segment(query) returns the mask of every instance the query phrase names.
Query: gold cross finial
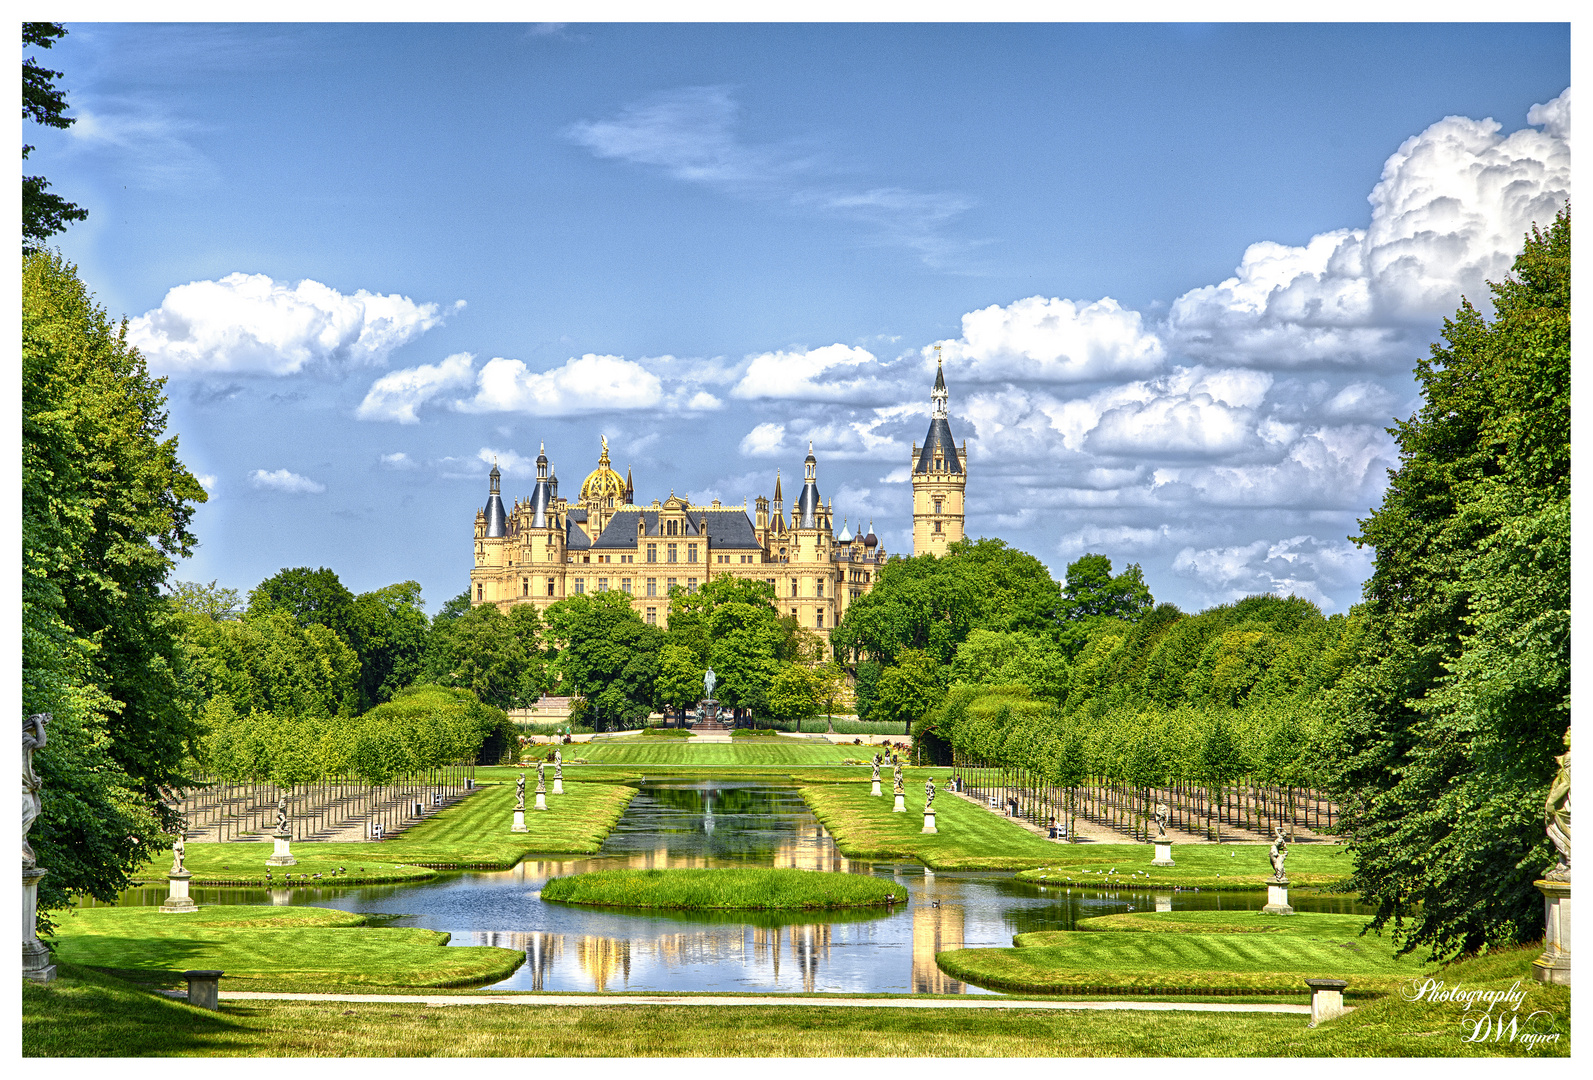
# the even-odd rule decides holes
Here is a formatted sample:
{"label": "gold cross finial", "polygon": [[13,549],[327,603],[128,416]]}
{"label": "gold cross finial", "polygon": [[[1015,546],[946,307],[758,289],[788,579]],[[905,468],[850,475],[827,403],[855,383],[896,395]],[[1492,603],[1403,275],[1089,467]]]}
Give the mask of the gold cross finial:
{"label": "gold cross finial", "polygon": [[942,364],[941,348],[943,347],[938,343],[934,346],[937,356],[937,366]]}

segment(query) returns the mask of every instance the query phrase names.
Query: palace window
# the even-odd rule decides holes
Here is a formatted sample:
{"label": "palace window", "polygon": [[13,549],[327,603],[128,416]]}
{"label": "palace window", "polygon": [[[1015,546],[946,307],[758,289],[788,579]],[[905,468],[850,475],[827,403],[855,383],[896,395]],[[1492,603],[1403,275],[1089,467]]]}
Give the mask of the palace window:
{"label": "palace window", "polygon": [[634,555],[627,554],[621,556],[621,562],[624,564],[634,564]]}
{"label": "palace window", "polygon": [[677,587],[677,579],[672,577],[666,579],[666,594],[672,594],[674,589]]}
{"label": "palace window", "polygon": [[555,596],[555,578],[547,578],[547,595],[551,597]]}
{"label": "palace window", "polygon": [[790,595],[794,598],[799,595],[798,588],[798,579],[793,578],[790,579],[791,593]]}
{"label": "palace window", "polygon": [[667,547],[667,563],[675,563],[679,560],[677,558],[678,552],[678,545],[670,543]]}
{"label": "palace window", "polygon": [[687,578],[687,589],[688,593],[695,593],[697,589],[697,578]]}
{"label": "palace window", "polygon": [[938,520],[934,522],[933,532],[939,535],[942,531],[942,523]]}
{"label": "palace window", "polygon": [[657,609],[654,607],[650,607],[646,609],[646,622],[651,625],[656,625],[657,619]]}
{"label": "palace window", "polygon": [[657,561],[657,549],[658,545],[655,543],[646,545],[646,562],[653,563]]}
{"label": "palace window", "polygon": [[649,597],[655,597],[657,594],[657,578],[647,578],[645,585],[645,595]]}
{"label": "palace window", "polygon": [[477,588],[477,602],[484,600],[484,587],[482,583],[478,583]]}
{"label": "palace window", "polygon": [[816,626],[819,628],[823,628],[824,624],[824,611],[820,609],[816,611]]}
{"label": "palace window", "polygon": [[933,510],[934,514],[938,515],[942,513],[943,500],[938,498],[933,501],[934,510]]}
{"label": "palace window", "polygon": [[823,579],[818,579],[816,582],[817,596],[822,599],[824,595],[824,583]]}
{"label": "palace window", "polygon": [[601,577],[597,579],[597,590],[599,593],[608,591],[608,579],[605,577]]}
{"label": "palace window", "polygon": [[622,590],[626,595],[630,595],[632,592],[632,584],[630,578],[623,578],[621,581],[621,586]]}
{"label": "palace window", "polygon": [[576,595],[583,595],[585,591],[585,578],[576,578],[574,584],[574,591]]}
{"label": "palace window", "polygon": [[522,578],[522,596],[527,597],[529,596],[529,578]]}

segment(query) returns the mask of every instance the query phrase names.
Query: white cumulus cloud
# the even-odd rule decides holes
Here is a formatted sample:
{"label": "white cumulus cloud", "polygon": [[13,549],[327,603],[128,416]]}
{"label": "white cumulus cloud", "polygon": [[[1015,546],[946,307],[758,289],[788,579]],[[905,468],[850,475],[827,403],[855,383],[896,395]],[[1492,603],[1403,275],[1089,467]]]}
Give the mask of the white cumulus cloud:
{"label": "white cumulus cloud", "polygon": [[789,451],[784,441],[786,430],[783,424],[771,422],[757,424],[741,441],[738,449],[743,455],[753,457],[774,457]]}
{"label": "white cumulus cloud", "polygon": [[520,412],[533,415],[552,416],[652,408],[659,404],[664,390],[660,379],[641,365],[618,356],[587,354],[544,372],[534,372],[518,359],[495,358],[484,364],[477,377],[477,392],[474,398],[457,405],[466,412]]}
{"label": "white cumulus cloud", "polygon": [[1427,337],[1426,321],[1454,311],[1463,295],[1482,307],[1488,303],[1487,281],[1503,279],[1532,224],[1547,227],[1570,196],[1569,89],[1559,97],[1528,112],[1530,126],[1503,137],[1498,121],[1449,116],[1408,139],[1386,160],[1381,178],[1368,197],[1373,211],[1368,229],[1342,229],[1319,234],[1302,247],[1263,241],[1249,246],[1232,278],[1190,291],[1173,302],[1168,319],[1169,345],[1190,358],[1276,368],[1329,365],[1350,367],[1410,362]]}
{"label": "white cumulus cloud", "polygon": [[1260,593],[1291,594],[1311,601],[1328,612],[1338,607],[1327,590],[1338,591],[1370,574],[1371,555],[1346,542],[1326,542],[1312,535],[1298,535],[1278,541],[1257,540],[1249,544],[1198,549],[1191,546],[1184,547],[1173,560],[1173,572],[1194,580],[1210,602],[1229,602]]}
{"label": "white cumulus cloud", "polygon": [[407,424],[419,423],[418,408],[446,390],[471,386],[474,380],[474,357],[468,353],[457,353],[434,365],[426,364],[389,373],[374,381],[355,414],[361,420],[384,420]]}
{"label": "white cumulus cloud", "polygon": [[325,485],[283,468],[270,472],[260,469],[254,470],[250,475],[250,480],[254,487],[264,490],[271,490],[291,494],[320,494],[326,491]]}
{"label": "white cumulus cloud", "polygon": [[838,344],[807,350],[773,351],[750,357],[746,371],[731,391],[732,396],[745,399],[788,399],[839,402],[894,401],[899,395],[896,389],[882,381],[879,360],[866,349]]}
{"label": "white cumulus cloud", "polygon": [[1159,337],[1144,327],[1141,313],[1126,309],[1111,297],[1088,303],[1034,296],[1004,306],[994,305],[962,316],[962,338],[941,343],[945,360],[952,364],[957,378],[976,381],[1077,382],[1149,374],[1160,367],[1166,354]]}
{"label": "white cumulus cloud", "polygon": [[316,281],[282,282],[261,274],[234,273],[216,281],[196,281],[170,289],[160,306],[129,321],[128,340],[142,351],[154,371],[179,376],[222,372],[289,376],[310,367],[383,365],[391,352],[439,324],[444,319],[437,304],[360,290],[349,296]]}

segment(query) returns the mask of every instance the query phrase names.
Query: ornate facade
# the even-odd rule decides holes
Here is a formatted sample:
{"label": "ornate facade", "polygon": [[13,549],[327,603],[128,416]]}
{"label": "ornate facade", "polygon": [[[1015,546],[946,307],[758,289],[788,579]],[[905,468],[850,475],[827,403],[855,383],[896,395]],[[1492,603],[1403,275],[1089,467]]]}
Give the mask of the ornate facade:
{"label": "ornate facade", "polygon": [[[763,581],[775,587],[777,609],[826,637],[853,601],[870,591],[888,555],[873,531],[834,530],[832,506],[820,497],[812,444],[804,463],[804,483],[787,518],[778,471],[771,499],[759,496],[753,506],[695,505],[674,494],[644,506],[637,503],[630,470],[623,479],[612,467],[605,437],[597,466],[583,481],[576,501],[561,498],[557,476],[542,447],[536,460],[537,478],[531,494],[505,507],[500,491],[500,469],[491,468],[487,503],[475,516],[470,596],[473,604],[494,603],[504,610],[528,602],[542,609],[567,596],[609,591],[623,592],[645,622],[665,627],[671,590],[693,592],[712,578],[725,575]],[[966,449],[953,445],[945,409],[947,396],[943,373],[937,373],[930,430],[923,449],[913,448],[914,552],[944,554],[947,543],[962,537]]]}
{"label": "ornate facade", "polygon": [[955,444],[948,420],[948,394],[942,367],[937,362],[937,375],[931,396],[932,404],[930,425],[923,446],[914,445],[912,453],[913,527],[913,554],[944,556],[950,544],[964,539],[967,442],[960,448]]}

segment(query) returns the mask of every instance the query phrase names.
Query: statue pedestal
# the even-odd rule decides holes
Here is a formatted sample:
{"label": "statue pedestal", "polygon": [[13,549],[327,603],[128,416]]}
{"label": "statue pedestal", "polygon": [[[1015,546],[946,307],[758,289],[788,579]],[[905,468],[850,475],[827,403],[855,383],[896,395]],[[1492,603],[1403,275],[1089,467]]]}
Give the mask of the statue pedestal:
{"label": "statue pedestal", "polygon": [[1570,882],[1541,879],[1533,883],[1544,894],[1546,922],[1543,953],[1533,961],[1533,974],[1537,981],[1570,986],[1571,978],[1570,937]]}
{"label": "statue pedestal", "polygon": [[552,793],[556,795],[560,795],[564,794],[562,778],[555,778],[553,784]]}
{"label": "statue pedestal", "polygon": [[513,810],[513,823],[511,827],[511,833],[522,833],[528,831],[525,822],[525,812],[523,808]]}
{"label": "statue pedestal", "polygon": [[198,911],[197,906],[189,896],[189,885],[192,874],[186,870],[168,874],[169,892],[168,897],[159,910],[163,913],[184,913]]}
{"label": "statue pedestal", "polygon": [[1311,1004],[1311,1021],[1308,1027],[1315,1028],[1321,1023],[1341,1016],[1345,1011],[1343,999],[1343,991],[1348,983],[1344,980],[1322,978],[1305,979],[1312,991]]}
{"label": "statue pedestal", "polygon": [[871,788],[871,796],[877,797],[882,796],[881,781],[876,779],[872,781]]}
{"label": "statue pedestal", "polygon": [[1293,915],[1294,909],[1288,904],[1288,887],[1289,883],[1287,879],[1280,881],[1274,879],[1267,882],[1268,888],[1268,902],[1261,910],[1262,914],[1277,915]]}
{"label": "statue pedestal", "polygon": [[22,874],[22,978],[43,982],[53,981],[58,971],[51,961],[51,954],[46,946],[38,940],[36,933],[37,903],[37,884],[49,871],[36,865],[24,864]]}
{"label": "statue pedestal", "polygon": [[1151,862],[1152,866],[1174,866],[1171,850],[1171,841],[1156,840],[1155,845],[1155,856]]}
{"label": "statue pedestal", "polygon": [[266,861],[267,866],[289,866],[297,864],[297,860],[290,852],[291,835],[286,833],[278,833],[273,835],[274,845],[274,853]]}
{"label": "statue pedestal", "polygon": [[895,794],[894,801],[893,812],[905,812],[906,810],[904,794]]}
{"label": "statue pedestal", "polygon": [[219,1012],[219,978],[225,974],[220,970],[188,970],[183,973],[188,985],[188,1003],[193,1006]]}
{"label": "statue pedestal", "polygon": [[546,811],[548,808],[546,802],[546,793],[543,791],[536,791],[534,807],[536,811]]}
{"label": "statue pedestal", "polygon": [[1171,894],[1159,893],[1154,896],[1155,911],[1160,912],[1170,912],[1172,909],[1172,898]]}
{"label": "statue pedestal", "polygon": [[933,810],[926,810],[924,816],[924,825],[920,832],[933,834],[938,832],[936,825],[936,817]]}

